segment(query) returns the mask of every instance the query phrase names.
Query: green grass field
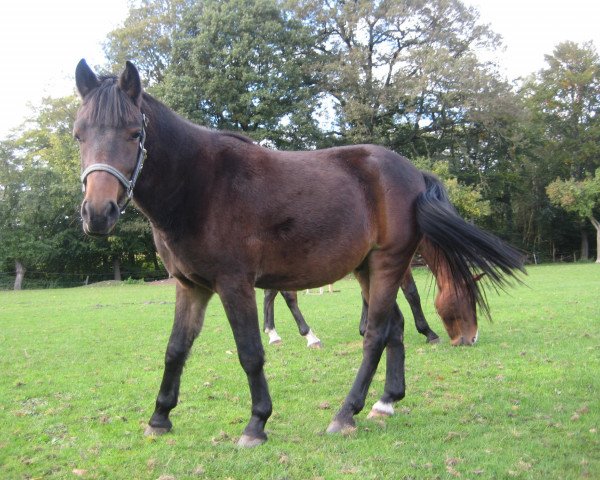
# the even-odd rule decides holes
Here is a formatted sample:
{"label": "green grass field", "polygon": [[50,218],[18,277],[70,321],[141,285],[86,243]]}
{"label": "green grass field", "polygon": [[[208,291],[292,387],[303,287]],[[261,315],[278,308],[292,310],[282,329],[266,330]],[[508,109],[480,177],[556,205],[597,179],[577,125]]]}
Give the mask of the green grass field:
{"label": "green grass field", "polygon": [[591,264],[530,267],[526,284],[501,295],[489,294],[494,322],[480,321],[480,342],[473,348],[452,348],[434,311],[431,278],[423,269],[415,272],[427,319],[444,340],[439,346],[426,345],[414,328],[408,308],[402,298],[401,307],[406,316],[407,396],[397,407],[397,414],[384,422],[367,420],[365,415],[384,389],[385,361],[381,364],[370,391],[366,410],[357,416],[358,431],[348,436],[328,435],[323,432],[348,391],[361,359],[361,340],[358,334],[360,301],[358,285],[352,279],[336,283],[336,294],[298,295],[305,318],[324,342],[323,350],[308,350],[281,298],[276,303],[276,323],[284,344],[278,347],[267,346],[266,370],[275,410],[267,426],[270,441],[256,449],[239,449],[235,443],[249,417],[249,391],[219,299],[211,302],[203,331],[194,347],[183,376],[179,406],[172,413],[173,433],[152,440],[141,435],[151,413],[162,373],[162,362],[173,315],[174,286],[130,285],[0,293],[0,479],[62,478],[137,479],[359,479],[502,478],[561,479],[600,478],[600,266]]}

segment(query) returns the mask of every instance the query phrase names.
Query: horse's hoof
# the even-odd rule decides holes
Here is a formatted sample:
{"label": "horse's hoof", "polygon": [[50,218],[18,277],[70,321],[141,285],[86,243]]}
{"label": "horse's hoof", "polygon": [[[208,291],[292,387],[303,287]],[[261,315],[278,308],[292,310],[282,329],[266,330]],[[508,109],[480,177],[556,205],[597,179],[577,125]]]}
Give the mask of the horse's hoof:
{"label": "horse's hoof", "polygon": [[318,342],[309,343],[307,346],[308,348],[317,349],[321,349],[322,347],[322,345],[320,341],[316,341]]}
{"label": "horse's hoof", "polygon": [[267,438],[257,437],[252,436],[245,434],[243,434],[238,441],[237,444],[239,447],[250,448],[258,446],[266,442]]}
{"label": "horse's hoof", "polygon": [[327,429],[327,433],[331,434],[336,433],[340,433],[343,435],[350,435],[356,431],[356,427],[354,421],[348,422],[344,422],[337,420],[333,420]]}
{"label": "horse's hoof", "polygon": [[277,346],[282,344],[282,340],[280,339],[274,339],[276,340],[272,340],[268,343],[271,345],[275,345]]}
{"label": "horse's hoof", "polygon": [[153,427],[149,424],[144,431],[144,435],[148,437],[155,436],[160,436],[165,434],[169,432],[171,428],[159,427]]}
{"label": "horse's hoof", "polygon": [[435,336],[427,339],[426,343],[431,344],[438,344],[440,343],[440,339],[439,336]]}
{"label": "horse's hoof", "polygon": [[392,403],[385,403],[381,401],[377,401],[373,406],[370,412],[367,417],[369,419],[385,417],[391,417],[394,413],[394,409]]}

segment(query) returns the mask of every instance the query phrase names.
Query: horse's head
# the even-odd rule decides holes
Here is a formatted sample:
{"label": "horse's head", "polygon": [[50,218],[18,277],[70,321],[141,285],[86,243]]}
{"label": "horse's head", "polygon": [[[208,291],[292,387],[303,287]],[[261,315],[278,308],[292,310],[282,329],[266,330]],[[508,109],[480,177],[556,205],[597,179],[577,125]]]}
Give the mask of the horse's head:
{"label": "horse's head", "polygon": [[[475,298],[469,293],[469,289],[456,284],[448,284],[439,289],[435,302],[436,309],[442,320],[450,339],[452,345],[456,346],[463,345],[473,345],[478,339],[477,311]],[[476,282],[484,275],[478,275],[472,278]]]}
{"label": "horse's head", "polygon": [[137,69],[129,61],[120,77],[98,77],[82,59],[76,67],[76,85],[82,100],[74,125],[74,136],[80,144],[80,151],[82,171],[81,179],[85,194],[81,209],[84,232],[93,235],[106,235],[114,228],[123,207],[132,196],[134,184],[139,174],[144,157],[145,119],[141,111],[142,95],[142,87]]}

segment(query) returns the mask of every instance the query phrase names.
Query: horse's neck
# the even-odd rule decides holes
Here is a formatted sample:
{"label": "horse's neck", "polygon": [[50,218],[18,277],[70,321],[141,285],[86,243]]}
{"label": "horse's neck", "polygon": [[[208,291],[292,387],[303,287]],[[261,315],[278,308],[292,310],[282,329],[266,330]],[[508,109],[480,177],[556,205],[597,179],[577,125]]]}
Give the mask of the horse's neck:
{"label": "horse's neck", "polygon": [[143,108],[148,120],[146,146],[147,156],[139,183],[134,192],[134,198],[142,211],[155,225],[173,224],[185,211],[183,204],[186,199],[186,190],[190,190],[190,179],[194,179],[193,189],[196,196],[206,189],[196,180],[208,177],[197,174],[199,170],[207,167],[206,156],[197,153],[205,150],[201,147],[203,131],[183,119],[163,105],[152,99],[146,101]]}

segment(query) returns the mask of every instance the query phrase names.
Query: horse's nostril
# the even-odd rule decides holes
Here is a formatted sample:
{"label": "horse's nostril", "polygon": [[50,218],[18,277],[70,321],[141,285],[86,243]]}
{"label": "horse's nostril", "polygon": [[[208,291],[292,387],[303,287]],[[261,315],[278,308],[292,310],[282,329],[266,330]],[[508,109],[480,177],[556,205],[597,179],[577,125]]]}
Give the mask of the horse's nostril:
{"label": "horse's nostril", "polygon": [[84,200],[81,207],[81,216],[84,221],[89,221],[89,217],[88,204],[87,200]]}
{"label": "horse's nostril", "polygon": [[114,201],[110,201],[107,206],[106,209],[106,217],[110,219],[116,220],[118,217],[120,212],[119,211],[118,205]]}

